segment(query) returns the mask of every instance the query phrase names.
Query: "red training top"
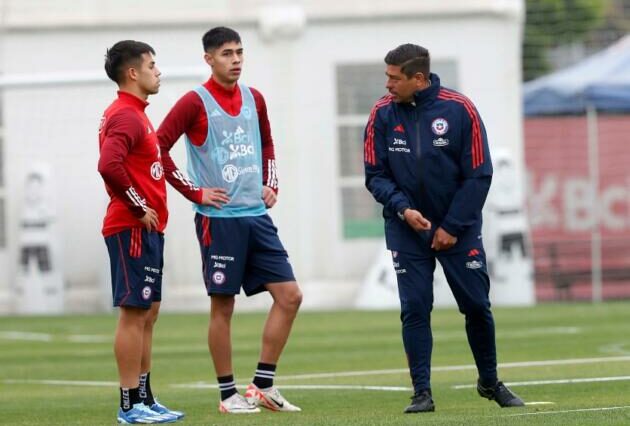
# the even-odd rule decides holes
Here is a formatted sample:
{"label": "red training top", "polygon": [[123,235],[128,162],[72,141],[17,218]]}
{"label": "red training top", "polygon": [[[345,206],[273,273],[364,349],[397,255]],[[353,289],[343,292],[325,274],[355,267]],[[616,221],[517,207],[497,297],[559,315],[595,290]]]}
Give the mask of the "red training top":
{"label": "red training top", "polygon": [[166,199],[166,187],[158,139],[155,131],[144,111],[149,103],[127,92],[118,91],[118,97],[106,110],[101,120],[99,131],[99,146],[100,154],[98,169],[103,178],[110,200],[104,220],[102,232],[104,236],[109,236],[127,229],[144,226],[138,219],[145,215],[147,206],[153,209],[158,213],[159,226],[156,231],[163,232],[167,224],[168,214]]}

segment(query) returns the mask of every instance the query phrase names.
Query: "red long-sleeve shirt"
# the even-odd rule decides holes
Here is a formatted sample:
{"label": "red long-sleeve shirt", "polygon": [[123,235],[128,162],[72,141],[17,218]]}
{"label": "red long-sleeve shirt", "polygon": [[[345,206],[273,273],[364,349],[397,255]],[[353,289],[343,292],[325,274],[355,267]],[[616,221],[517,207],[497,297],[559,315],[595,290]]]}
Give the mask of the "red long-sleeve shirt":
{"label": "red long-sleeve shirt", "polygon": [[[192,189],[192,184],[184,178],[177,168],[170,155],[170,150],[182,134],[186,134],[194,145],[202,145],[206,139],[208,130],[208,124],[206,110],[200,97],[196,92],[190,91],[180,98],[167,115],[157,131],[162,153],[162,158],[168,182],[187,198],[196,203],[201,203],[201,191]],[[255,101],[261,137],[262,153],[263,185],[268,186],[277,192],[278,188],[273,140],[271,133],[266,104],[262,94],[254,88],[250,88]],[[218,84],[214,79],[210,79],[202,85],[209,91],[225,112],[236,117],[240,112],[242,105],[242,97],[238,84],[232,89],[227,89]]]}
{"label": "red long-sleeve shirt", "polygon": [[99,144],[100,156],[98,164],[98,171],[103,177],[110,200],[104,220],[102,232],[104,236],[112,235],[126,229],[143,226],[138,219],[145,215],[147,206],[153,209],[158,213],[159,224],[156,231],[163,232],[166,226],[168,218],[166,199],[166,187],[158,140],[154,129],[144,111],[148,103],[130,93],[119,91],[118,97],[106,110],[101,120],[99,131]]}

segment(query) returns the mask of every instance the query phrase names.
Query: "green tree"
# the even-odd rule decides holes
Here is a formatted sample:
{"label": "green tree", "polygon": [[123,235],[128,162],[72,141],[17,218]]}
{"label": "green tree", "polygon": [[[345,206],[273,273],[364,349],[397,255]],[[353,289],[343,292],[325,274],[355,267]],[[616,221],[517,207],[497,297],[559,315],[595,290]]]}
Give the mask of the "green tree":
{"label": "green tree", "polygon": [[545,54],[550,48],[581,41],[590,31],[596,27],[602,18],[608,4],[608,0],[526,0],[526,18],[523,51],[523,76],[526,81],[535,78],[548,72],[550,67]]}

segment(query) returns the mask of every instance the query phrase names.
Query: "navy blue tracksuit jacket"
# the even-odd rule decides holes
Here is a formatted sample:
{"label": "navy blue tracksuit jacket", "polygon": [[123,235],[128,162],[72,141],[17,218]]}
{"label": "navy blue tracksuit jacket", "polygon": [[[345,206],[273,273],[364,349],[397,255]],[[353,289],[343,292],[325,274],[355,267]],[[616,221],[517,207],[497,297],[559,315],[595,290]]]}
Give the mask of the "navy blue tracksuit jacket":
{"label": "navy blue tracksuit jacket", "polygon": [[[394,103],[390,95],[381,98],[372,109],[365,131],[364,146],[364,159],[367,188],[378,202],[384,206],[383,211],[387,249],[408,252],[431,252],[430,246],[435,230],[439,227],[458,238],[458,242],[444,254],[481,247],[482,209],[491,183],[492,167],[485,128],[476,108],[469,99],[459,93],[441,86],[437,74],[430,74],[431,85],[422,91],[416,92],[413,103]],[[432,224],[432,230],[418,233],[397,215],[407,207],[419,210]]]}

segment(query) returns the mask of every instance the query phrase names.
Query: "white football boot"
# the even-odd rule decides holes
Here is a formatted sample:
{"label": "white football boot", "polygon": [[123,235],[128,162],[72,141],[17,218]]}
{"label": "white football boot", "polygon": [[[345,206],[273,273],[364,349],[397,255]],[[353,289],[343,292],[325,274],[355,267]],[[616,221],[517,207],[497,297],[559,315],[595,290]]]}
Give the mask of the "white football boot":
{"label": "white football boot", "polygon": [[245,397],[249,403],[255,406],[261,406],[273,411],[288,412],[300,412],[302,409],[290,403],[283,397],[275,386],[267,389],[260,389],[252,383],[253,384],[248,385],[245,395]]}
{"label": "white football boot", "polygon": [[256,405],[250,404],[246,398],[239,394],[237,392],[228,398],[220,402],[219,407],[219,411],[222,413],[238,414],[259,413],[260,409]]}

